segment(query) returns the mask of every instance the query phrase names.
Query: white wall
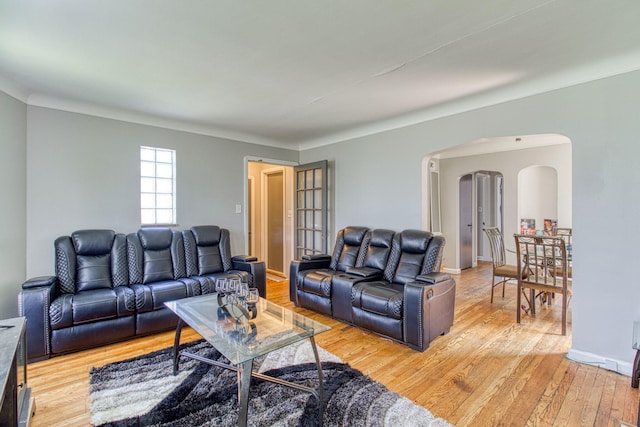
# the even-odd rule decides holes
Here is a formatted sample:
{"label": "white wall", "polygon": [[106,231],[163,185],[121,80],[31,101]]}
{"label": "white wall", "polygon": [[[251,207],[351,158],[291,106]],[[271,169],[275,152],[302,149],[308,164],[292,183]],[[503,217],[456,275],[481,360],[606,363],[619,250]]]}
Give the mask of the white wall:
{"label": "white wall", "polygon": [[27,180],[27,277],[52,274],[54,270],[53,243],[56,237],[87,228],[108,228],[125,233],[135,232],[140,226],[139,201],[139,147],[143,145],[175,149],[177,160],[177,230],[200,224],[214,224],[230,229],[233,254],[244,253],[244,216],[235,212],[235,204],[244,204],[245,156],[254,156],[290,161],[298,161],[298,152],[177,131],[37,107],[28,107]]}
{"label": "white wall", "polygon": [[574,260],[574,295],[572,299],[573,353],[594,359],[609,358],[628,365],[635,355],[631,348],[632,322],[640,317],[640,286],[636,283],[637,229],[632,226],[640,216],[640,168],[636,165],[640,154],[638,108],[640,96],[640,72],[633,72],[426,122],[403,128],[328,146],[301,151],[300,162],[309,162],[327,158],[335,161],[335,202],[333,209],[337,228],[351,224],[405,228],[421,226],[421,160],[430,153],[485,137],[555,133],[567,136],[572,141]]}
{"label": "white wall", "polygon": [[[555,168],[547,166],[530,166],[520,171],[517,181],[518,185],[518,218],[533,218],[536,222],[536,230],[544,230],[544,219],[558,219],[558,174]],[[571,222],[561,222],[559,227],[571,228]],[[569,201],[571,196],[569,193],[567,197],[560,198],[560,202]]]}
{"label": "white wall", "polygon": [[0,193],[2,200],[0,212],[0,269],[0,319],[18,316],[17,308],[18,294],[25,276],[26,220],[26,204],[25,200],[26,188],[26,108],[25,104],[0,91],[0,147],[2,160],[0,170]]}

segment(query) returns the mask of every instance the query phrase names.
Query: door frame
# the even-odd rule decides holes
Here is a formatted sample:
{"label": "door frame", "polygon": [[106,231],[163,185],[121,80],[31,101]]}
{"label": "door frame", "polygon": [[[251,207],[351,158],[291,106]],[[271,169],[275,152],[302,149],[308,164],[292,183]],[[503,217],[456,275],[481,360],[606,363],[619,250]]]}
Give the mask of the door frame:
{"label": "door frame", "polygon": [[[249,216],[247,212],[248,198],[249,162],[256,162],[276,166],[292,168],[300,163],[297,162],[253,156],[245,156],[243,161],[244,165],[244,180],[243,184],[244,192],[243,201],[245,208],[243,212],[244,248],[244,253],[248,253],[248,237],[249,227],[248,220]],[[288,266],[293,258],[294,249],[293,246],[294,228],[292,219],[293,190],[289,191],[291,183],[286,181],[290,181],[288,173],[285,173],[285,190],[284,197],[285,209],[284,207],[285,217],[284,256],[283,259],[285,276],[288,277]],[[256,188],[254,184],[254,202],[258,196]],[[256,203],[252,203],[252,207],[255,209]],[[255,213],[251,217],[255,219]],[[264,258],[259,259],[264,261]]]}

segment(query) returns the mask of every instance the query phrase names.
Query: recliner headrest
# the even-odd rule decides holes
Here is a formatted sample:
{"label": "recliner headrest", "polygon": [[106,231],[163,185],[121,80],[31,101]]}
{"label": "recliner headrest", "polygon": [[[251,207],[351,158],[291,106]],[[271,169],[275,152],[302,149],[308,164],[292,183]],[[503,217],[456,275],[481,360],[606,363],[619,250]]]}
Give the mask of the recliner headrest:
{"label": "recliner headrest", "polygon": [[209,246],[216,245],[220,242],[221,234],[220,227],[212,225],[205,225],[201,226],[195,226],[190,228],[194,236],[197,246]]}
{"label": "recliner headrest", "polygon": [[71,237],[77,255],[94,256],[108,254],[111,250],[115,236],[115,232],[112,230],[80,230],[72,233]]}
{"label": "recliner headrest", "polygon": [[416,253],[422,253],[426,251],[428,244],[432,237],[432,234],[426,231],[418,230],[405,230],[401,232],[401,249],[403,252]]}
{"label": "recliner headrest", "polygon": [[143,248],[149,250],[159,250],[169,248],[171,244],[173,232],[169,228],[159,227],[152,227],[148,228],[143,228],[138,231],[138,235]]}
{"label": "recliner headrest", "polygon": [[360,245],[362,242],[365,235],[369,228],[363,227],[357,227],[351,226],[346,228],[345,226],[343,236],[345,244],[352,245]]}
{"label": "recliner headrest", "polygon": [[387,248],[391,247],[392,242],[395,232],[391,230],[383,229],[375,229],[371,231],[371,239],[369,245],[376,247],[383,247]]}

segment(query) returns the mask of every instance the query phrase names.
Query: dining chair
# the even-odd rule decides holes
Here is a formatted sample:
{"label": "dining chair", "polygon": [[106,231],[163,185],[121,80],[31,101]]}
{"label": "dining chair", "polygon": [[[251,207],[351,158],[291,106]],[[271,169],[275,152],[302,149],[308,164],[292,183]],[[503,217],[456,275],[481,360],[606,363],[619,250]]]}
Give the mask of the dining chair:
{"label": "dining chair", "polygon": [[[505,249],[503,237],[501,231],[496,227],[486,227],[484,230],[489,240],[491,251],[493,266],[493,272],[491,294],[491,303],[493,303],[494,293],[494,288],[502,283],[502,293],[503,299],[505,294],[505,285],[507,281],[518,279],[518,268],[514,265],[510,265],[506,263]],[[523,274],[527,275],[528,273],[525,269]],[[496,282],[497,278],[501,279]]]}
{"label": "dining chair", "polygon": [[[571,294],[571,289],[569,285],[569,269],[566,246],[564,239],[558,236],[534,236],[514,234],[517,255],[518,281],[517,312],[517,323],[521,323],[521,296],[527,289],[531,292],[530,303],[531,314],[535,315],[534,293],[547,296],[557,294],[562,294],[562,335],[566,335],[567,323],[567,309]],[[525,278],[522,272],[528,272]]]}

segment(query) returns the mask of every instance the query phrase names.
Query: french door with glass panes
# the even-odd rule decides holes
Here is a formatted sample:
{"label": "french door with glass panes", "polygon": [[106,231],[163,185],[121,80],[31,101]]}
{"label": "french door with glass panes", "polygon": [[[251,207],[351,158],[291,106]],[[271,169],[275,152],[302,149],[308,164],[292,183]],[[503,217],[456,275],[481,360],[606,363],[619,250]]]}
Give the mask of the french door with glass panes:
{"label": "french door with glass panes", "polygon": [[295,258],[299,259],[304,255],[327,253],[327,160],[294,167],[296,197],[295,208],[296,213],[295,218]]}

